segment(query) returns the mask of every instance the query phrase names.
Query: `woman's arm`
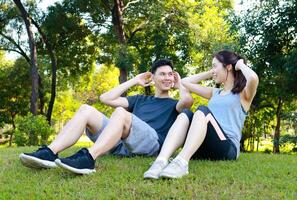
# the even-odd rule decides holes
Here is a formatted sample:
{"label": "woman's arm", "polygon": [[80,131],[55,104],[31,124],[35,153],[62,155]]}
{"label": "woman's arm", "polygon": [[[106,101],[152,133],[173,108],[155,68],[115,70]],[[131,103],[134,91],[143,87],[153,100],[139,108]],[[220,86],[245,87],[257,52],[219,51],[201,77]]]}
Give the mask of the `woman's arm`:
{"label": "woman's arm", "polygon": [[250,104],[251,104],[252,101],[256,93],[256,91],[259,81],[257,74],[249,67],[243,62],[243,59],[238,60],[235,67],[235,70],[241,70],[246,79],[246,85],[242,92],[243,93],[244,101],[245,101]]}
{"label": "woman's arm", "polygon": [[204,80],[208,79],[212,77],[212,70],[211,70],[204,72],[194,75],[187,77],[182,79],[182,84],[189,90],[202,97],[209,99],[212,97],[213,91],[214,88],[210,87],[201,86],[201,85],[197,83],[202,82],[200,81]]}

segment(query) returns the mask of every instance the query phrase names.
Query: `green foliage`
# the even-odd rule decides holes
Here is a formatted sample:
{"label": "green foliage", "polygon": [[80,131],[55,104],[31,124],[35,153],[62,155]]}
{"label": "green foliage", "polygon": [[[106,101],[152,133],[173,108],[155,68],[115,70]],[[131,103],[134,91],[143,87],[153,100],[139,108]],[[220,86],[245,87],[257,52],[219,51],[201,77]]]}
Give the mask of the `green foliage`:
{"label": "green foliage", "polygon": [[91,75],[87,76],[83,76],[78,82],[77,86],[72,90],[59,91],[57,94],[56,101],[53,112],[53,119],[52,121],[56,131],[60,130],[67,121],[72,117],[79,107],[83,104],[88,104],[94,106],[98,110],[108,116],[110,116],[114,109],[100,102],[99,97],[101,94],[110,90],[119,84],[118,77],[119,73],[119,69],[114,66],[102,65]]}
{"label": "green foliage", "polygon": [[235,35],[230,34],[229,30],[231,26],[230,22],[226,18],[229,14],[233,12],[231,2],[229,1],[222,1],[208,0],[206,1],[195,1],[192,6],[188,10],[188,18],[190,30],[190,35],[192,42],[194,46],[191,50],[190,56],[194,65],[199,66],[199,68],[195,68],[191,67],[189,69],[191,73],[196,73],[202,70],[205,70],[211,66],[212,55],[216,52],[220,50],[228,48],[234,50],[236,41]]}
{"label": "green foliage", "polygon": [[49,136],[53,133],[53,130],[51,126],[47,122],[45,117],[40,115],[36,116],[33,116],[30,112],[27,116],[21,117],[17,117],[16,120],[16,126],[14,142],[19,146],[36,145],[47,144]]}
{"label": "green foliage", "polygon": [[240,23],[235,27],[241,32],[240,38],[243,52],[249,58],[260,78],[259,90],[261,90],[261,95],[267,95],[276,99],[281,96],[286,101],[290,101],[297,95],[296,84],[297,71],[296,62],[297,41],[296,38],[297,36],[295,31],[297,19],[297,6],[294,0],[287,0],[282,3],[279,1],[261,1],[261,3],[255,5],[241,16]]}
{"label": "green foliage", "polygon": [[16,115],[24,115],[28,112],[30,95],[30,80],[29,76],[28,65],[24,59],[19,59],[15,61],[15,63],[10,62],[6,60],[1,56],[0,57],[0,100],[1,98],[0,105],[0,127],[5,123],[13,125],[14,123],[14,119]]}
{"label": "green foliage", "polygon": [[297,5],[294,0],[278,1],[273,1],[266,0],[258,2],[254,1],[250,8],[243,11],[238,17],[233,19],[233,25],[234,35],[238,35],[241,48],[241,53],[245,55],[251,63],[253,68],[259,76],[260,80],[256,96],[253,102],[253,108],[255,113],[252,126],[259,136],[264,130],[260,127],[269,126],[275,128],[276,140],[275,147],[277,147],[278,134],[281,126],[275,124],[279,120],[283,122],[284,117],[282,113],[287,113],[290,105],[296,99],[297,93],[296,87],[297,67],[296,63],[297,41],[296,29],[297,19]]}
{"label": "green foliage", "polygon": [[297,100],[294,101],[293,100],[290,104],[286,104],[284,108],[284,113],[283,111],[282,117],[283,121],[282,128],[284,130],[284,134],[288,134],[295,135],[297,134]]}
{"label": "green foliage", "polygon": [[[49,8],[48,12],[41,24],[41,28],[46,32],[48,39],[56,53],[57,59],[57,76],[58,88],[62,89],[66,89],[70,86],[74,86],[78,83],[79,77],[93,72],[96,57],[98,53],[98,50],[95,46],[92,38],[93,36],[91,30],[87,26],[86,22],[80,17],[80,14],[77,9],[73,6],[72,2],[65,1],[62,3],[57,3]],[[47,59],[46,52],[41,42],[40,43],[39,48],[42,55]],[[47,74],[51,76],[50,66],[44,65],[48,67],[43,70],[47,70]]]}
{"label": "green foliage", "polygon": [[279,143],[280,145],[293,144],[293,145],[296,149],[297,145],[297,135],[290,135],[286,134],[288,135],[284,135],[280,137]]}
{"label": "green foliage", "polygon": [[59,91],[57,94],[55,105],[53,110],[52,119],[52,124],[56,131],[57,133],[63,127],[68,120],[72,117],[79,107],[81,103],[76,99],[74,97],[73,91],[71,90],[67,90],[69,91]]}

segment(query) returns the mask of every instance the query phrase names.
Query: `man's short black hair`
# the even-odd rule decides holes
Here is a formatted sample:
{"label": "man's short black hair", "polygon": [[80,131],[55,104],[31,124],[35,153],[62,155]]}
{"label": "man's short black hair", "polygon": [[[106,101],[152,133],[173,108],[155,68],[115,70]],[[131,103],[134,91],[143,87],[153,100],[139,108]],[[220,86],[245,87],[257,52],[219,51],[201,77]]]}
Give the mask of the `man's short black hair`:
{"label": "man's short black hair", "polygon": [[151,71],[153,74],[154,74],[159,67],[167,65],[171,67],[173,71],[173,65],[171,60],[167,59],[161,59],[156,61],[152,64]]}

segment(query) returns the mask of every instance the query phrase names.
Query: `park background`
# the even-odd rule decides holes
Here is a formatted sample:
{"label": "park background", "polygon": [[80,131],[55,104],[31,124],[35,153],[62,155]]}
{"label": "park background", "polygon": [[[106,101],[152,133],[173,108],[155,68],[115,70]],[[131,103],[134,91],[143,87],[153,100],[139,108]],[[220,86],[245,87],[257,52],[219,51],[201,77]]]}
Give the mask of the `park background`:
{"label": "park background", "polygon": [[[150,66],[155,59],[168,58],[172,60],[176,70],[183,77],[209,69],[213,53],[226,48],[235,51],[246,58],[250,67],[258,74],[260,80],[258,90],[246,121],[241,144],[242,155],[237,163],[221,162],[223,171],[213,174],[212,163],[207,161],[193,164],[194,175],[179,182],[160,182],[156,184],[141,181],[142,174],[152,160],[148,159],[143,163],[139,157],[131,161],[109,157],[104,158],[98,168],[120,174],[110,163],[120,163],[127,171],[131,170],[128,164],[139,165],[135,170],[138,174],[127,179],[132,181],[127,186],[131,192],[125,193],[124,188],[126,175],[121,176],[118,187],[110,186],[112,189],[121,188],[124,193],[114,193],[113,189],[105,191],[105,198],[140,198],[139,193],[147,192],[149,198],[178,198],[178,192],[182,193],[180,198],[196,198],[200,197],[220,199],[219,194],[223,194],[222,199],[255,198],[264,193],[266,199],[277,198],[296,199],[297,193],[296,157],[297,143],[297,2],[293,0],[254,0],[250,1],[208,0],[197,1],[193,0],[66,0],[55,1],[33,0],[0,0],[0,153],[1,185],[7,184],[0,190],[4,199],[12,197],[9,191],[14,191],[19,183],[14,177],[18,174],[24,179],[31,177],[31,182],[39,182],[40,173],[26,170],[21,167],[17,157],[19,153],[36,149],[38,145],[45,144],[51,141],[66,122],[82,104],[92,105],[109,116],[113,109],[101,103],[98,96],[139,73],[149,70]],[[73,185],[66,183],[71,175],[64,176],[63,173],[45,172],[42,176],[54,179],[43,184],[49,187],[48,191],[40,191],[36,188],[30,196],[37,199],[46,197],[57,189],[53,182],[77,192],[73,187],[79,185],[77,179],[85,181],[89,178],[77,178],[70,181]],[[229,174],[230,170],[246,171],[245,167],[250,170],[249,176],[258,175],[256,180],[249,182],[243,172],[238,178]],[[49,198],[69,197],[94,198],[96,191],[88,196],[81,193],[77,196],[71,193],[49,196]],[[199,105],[206,105],[207,101],[193,94],[195,101],[193,110]],[[142,87],[134,87],[127,91],[127,95],[146,92]],[[204,185],[203,179],[207,182],[205,187],[195,187],[194,181],[197,175],[202,175],[198,185]],[[78,146],[88,146],[92,143],[85,137],[79,141]],[[263,175],[274,170],[278,175],[266,180]],[[236,184],[235,190],[221,190],[231,184]],[[145,187],[156,188],[155,193],[143,191]],[[117,181],[111,176],[105,186]],[[26,192],[20,192],[16,197],[25,198]],[[172,91],[171,95],[178,99],[178,91]],[[279,186],[273,179],[277,177],[282,181]],[[204,81],[204,85],[214,85],[213,81]],[[233,177],[231,182],[221,177]],[[188,183],[192,193],[186,193]],[[21,184],[31,186],[28,180]],[[96,182],[96,174],[90,179]],[[264,186],[272,184],[272,189]],[[262,152],[249,154],[243,152]],[[163,190],[171,194],[166,196]],[[211,177],[218,181],[213,183]],[[202,169],[209,170],[206,174]],[[172,193],[172,187],[177,191]],[[60,182],[61,175],[64,182]]]}

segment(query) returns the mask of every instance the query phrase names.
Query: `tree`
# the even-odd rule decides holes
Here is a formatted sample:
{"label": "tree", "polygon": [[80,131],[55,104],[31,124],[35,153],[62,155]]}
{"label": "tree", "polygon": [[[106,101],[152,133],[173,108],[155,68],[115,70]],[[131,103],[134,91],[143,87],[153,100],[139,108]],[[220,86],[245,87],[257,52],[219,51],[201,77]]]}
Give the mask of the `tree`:
{"label": "tree", "polygon": [[[0,41],[1,46],[3,50],[9,51],[13,51],[19,54],[26,59],[26,60],[30,65],[31,61],[30,56],[27,56],[27,46],[21,37],[22,29],[21,16],[15,6],[11,6],[8,1],[3,1],[0,3],[3,12],[1,12],[1,23],[0,34],[2,37]],[[56,73],[57,63],[55,53],[46,34],[39,25],[37,21],[33,19],[32,14],[39,20],[41,14],[36,12],[36,4],[27,2],[26,6],[30,14],[28,12],[28,16],[32,23],[37,29],[41,37],[42,41],[46,48],[51,61],[52,76],[51,89],[51,96],[46,116],[49,123],[50,123],[52,110],[54,104],[56,88]],[[38,91],[40,101],[39,112],[43,115],[43,108],[45,103],[44,100],[44,93],[43,89],[42,77],[38,73],[38,80],[39,84]],[[12,35],[10,34],[11,30],[9,29],[13,29],[15,33],[18,33],[16,39],[14,34]]]}
{"label": "tree", "polygon": [[3,53],[0,57],[1,62],[0,71],[0,81],[1,79],[0,89],[1,93],[0,94],[0,114],[1,128],[3,123],[12,125],[13,131],[10,132],[10,144],[11,146],[13,132],[15,129],[15,119],[17,115],[24,115],[28,112],[27,108],[30,102],[29,103],[30,83],[26,80],[30,79],[30,75],[28,70],[28,66],[27,62],[23,59],[18,59],[13,65],[3,59]]}
{"label": "tree", "polygon": [[274,135],[274,146],[273,153],[279,153],[279,144],[280,130],[284,105],[288,104],[296,98],[297,92],[297,69],[296,65],[297,47],[297,36],[296,32],[297,24],[297,5],[294,0],[278,1],[269,1],[264,0],[259,3],[255,3],[251,8],[245,11],[239,19],[234,20],[235,27],[239,30],[239,36],[242,47],[242,52],[245,53],[251,62],[260,79],[257,97],[259,102],[261,102],[258,106],[263,108],[263,103],[273,107],[276,120]]}
{"label": "tree", "polygon": [[18,8],[25,23],[28,36],[29,40],[30,53],[31,69],[32,90],[30,101],[30,110],[33,115],[37,115],[37,107],[38,89],[39,79],[38,75],[37,58],[36,45],[35,40],[33,35],[31,19],[28,13],[24,7],[20,0],[14,0],[14,2],[17,7]]}

